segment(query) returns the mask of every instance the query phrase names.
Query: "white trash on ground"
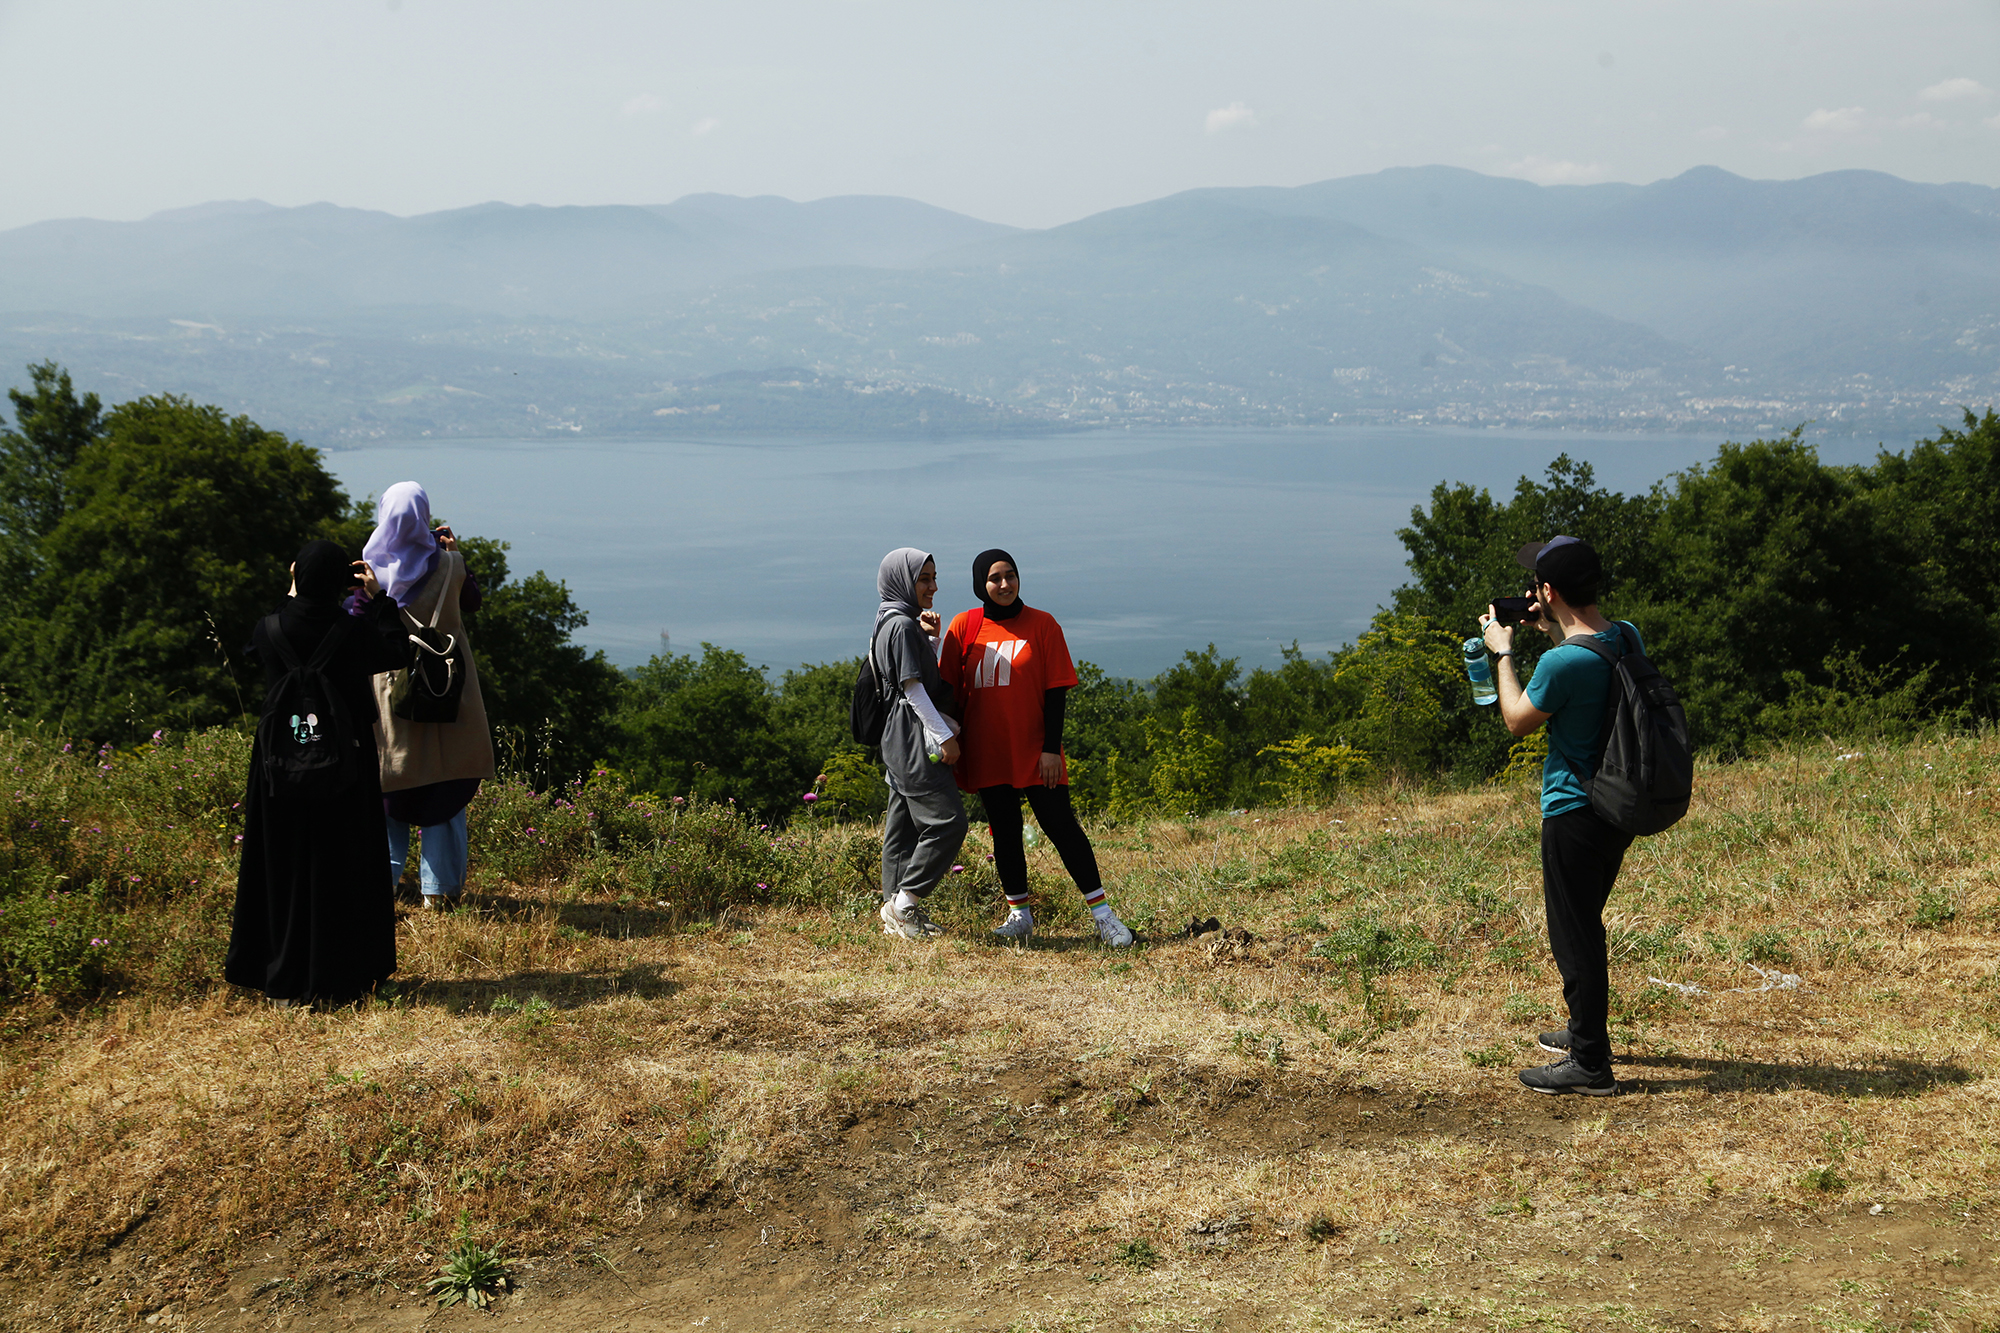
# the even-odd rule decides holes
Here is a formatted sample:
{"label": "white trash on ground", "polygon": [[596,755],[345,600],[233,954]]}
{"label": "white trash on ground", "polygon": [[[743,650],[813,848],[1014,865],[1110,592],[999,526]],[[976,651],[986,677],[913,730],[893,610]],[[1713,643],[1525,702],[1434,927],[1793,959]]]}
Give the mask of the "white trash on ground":
{"label": "white trash on ground", "polygon": [[[1772,990],[1787,990],[1809,988],[1800,976],[1773,969],[1766,969],[1754,964],[1746,965],[1764,981],[1762,985],[1730,988],[1720,993],[1759,993]],[[1647,977],[1648,982],[1689,995],[1698,995],[1711,993],[1697,983],[1677,982],[1654,977]]]}

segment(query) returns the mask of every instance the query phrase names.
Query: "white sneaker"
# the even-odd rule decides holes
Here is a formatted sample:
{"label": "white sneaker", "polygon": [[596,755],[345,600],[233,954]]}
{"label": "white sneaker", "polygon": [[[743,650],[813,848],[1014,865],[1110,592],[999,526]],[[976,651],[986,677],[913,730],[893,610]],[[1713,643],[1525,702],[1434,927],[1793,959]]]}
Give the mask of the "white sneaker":
{"label": "white sneaker", "polygon": [[1024,909],[1013,909],[1002,924],[994,928],[993,933],[997,936],[1012,940],[1026,940],[1032,937],[1034,924],[1031,912]]}
{"label": "white sneaker", "polygon": [[1130,947],[1134,944],[1135,938],[1131,930],[1112,912],[1107,910],[1100,915],[1094,913],[1097,928],[1101,941],[1107,946],[1114,949]]}
{"label": "white sneaker", "polygon": [[881,907],[879,915],[884,924],[885,933],[903,938],[921,940],[941,933],[940,928],[930,921],[926,909],[920,901],[898,909],[893,901],[887,901]]}

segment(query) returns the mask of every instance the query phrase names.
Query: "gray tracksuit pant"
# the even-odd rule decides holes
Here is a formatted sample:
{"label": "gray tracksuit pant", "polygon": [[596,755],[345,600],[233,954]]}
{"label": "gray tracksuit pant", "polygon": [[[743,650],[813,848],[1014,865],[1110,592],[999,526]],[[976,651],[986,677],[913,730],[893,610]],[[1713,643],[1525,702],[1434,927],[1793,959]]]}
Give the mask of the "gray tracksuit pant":
{"label": "gray tracksuit pant", "polygon": [[969,822],[956,787],[931,786],[912,792],[901,791],[892,777],[884,826],[882,864],[882,893],[885,901],[904,889],[920,899],[926,897],[948,873],[963,844]]}

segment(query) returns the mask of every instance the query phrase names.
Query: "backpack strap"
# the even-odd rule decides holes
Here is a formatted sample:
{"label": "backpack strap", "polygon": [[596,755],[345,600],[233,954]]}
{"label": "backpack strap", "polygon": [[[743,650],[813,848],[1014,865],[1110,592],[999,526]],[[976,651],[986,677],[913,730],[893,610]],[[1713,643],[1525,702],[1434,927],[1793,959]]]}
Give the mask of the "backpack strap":
{"label": "backpack strap", "polygon": [[890,683],[886,680],[888,673],[883,670],[876,657],[876,652],[881,629],[896,613],[891,616],[879,619],[871,634],[868,665],[876,680],[876,691],[879,700],[887,701],[890,693]]}
{"label": "backpack strap", "polygon": [[[458,553],[447,551],[439,551],[440,560],[433,572],[432,578],[443,575],[427,628],[435,630],[441,616],[442,608],[448,598],[451,582],[449,560]],[[411,628],[426,628],[425,622],[410,612],[407,607],[399,607],[399,613]]]}
{"label": "backpack strap", "polygon": [[1634,639],[1635,631],[1629,622],[1613,622],[1620,631],[1620,652],[1616,655],[1594,634],[1580,634],[1568,637],[1557,647],[1576,646],[1588,649],[1604,660],[1608,666],[1614,666],[1627,654],[1639,650]]}
{"label": "backpack strap", "polygon": [[[1587,648],[1604,661],[1611,676],[1615,677],[1618,664],[1628,655],[1639,650],[1635,641],[1636,629],[1628,622],[1619,621],[1621,651],[1617,655],[1593,634],[1581,634],[1566,638],[1560,646],[1575,646]],[[1592,773],[1601,770],[1612,729],[1611,725],[1621,701],[1614,678],[1607,682],[1605,707],[1593,756]]]}
{"label": "backpack strap", "polygon": [[967,614],[967,635],[962,647],[960,681],[965,682],[971,653],[983,628],[985,617],[983,606],[970,610]]}
{"label": "backpack strap", "polygon": [[342,609],[337,613],[335,622],[327,631],[308,666],[311,671],[322,671],[330,663],[332,658],[351,630],[354,618]]}
{"label": "backpack strap", "polygon": [[266,639],[279,658],[282,666],[288,671],[296,671],[302,665],[286,636],[282,632],[280,614],[275,612],[266,616],[262,622]]}
{"label": "backpack strap", "polygon": [[282,629],[280,613],[267,614],[262,623],[266,637],[286,671],[295,672],[303,669],[324,670],[350,630],[354,617],[342,611],[338,614],[334,624],[327,631],[314,653],[309,663],[303,662]]}

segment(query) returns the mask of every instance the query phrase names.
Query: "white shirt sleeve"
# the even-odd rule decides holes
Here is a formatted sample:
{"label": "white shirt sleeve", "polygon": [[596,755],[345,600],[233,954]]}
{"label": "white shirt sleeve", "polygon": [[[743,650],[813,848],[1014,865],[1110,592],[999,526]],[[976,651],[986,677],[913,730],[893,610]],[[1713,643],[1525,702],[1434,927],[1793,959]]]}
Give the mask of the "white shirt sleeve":
{"label": "white shirt sleeve", "polygon": [[914,677],[902,682],[902,691],[914,709],[933,743],[940,744],[957,733],[957,726],[940,713],[924,688],[921,680]]}

